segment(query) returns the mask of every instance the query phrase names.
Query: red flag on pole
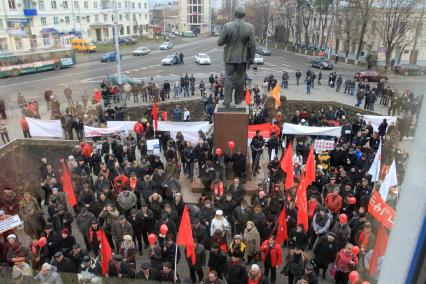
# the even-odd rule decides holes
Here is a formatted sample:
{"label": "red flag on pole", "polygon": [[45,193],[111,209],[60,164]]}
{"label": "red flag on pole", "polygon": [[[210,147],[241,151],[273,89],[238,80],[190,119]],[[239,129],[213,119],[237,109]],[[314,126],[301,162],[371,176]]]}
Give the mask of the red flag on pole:
{"label": "red flag on pole", "polygon": [[384,256],[386,249],[388,241],[388,236],[383,225],[380,225],[378,232],[376,236],[375,244],[371,258],[369,262],[369,271],[371,276],[375,275],[377,271],[378,261],[379,257],[380,257]]}
{"label": "red flag on pole", "polygon": [[307,200],[307,196],[306,192],[307,186],[305,181],[306,177],[303,173],[297,189],[296,196],[296,206],[298,210],[297,215],[297,224],[303,224],[304,226],[304,231],[307,232],[309,224],[308,223],[308,215]]}
{"label": "red flag on pole", "polygon": [[246,90],[245,100],[245,104],[248,105],[252,104],[251,103],[251,95],[250,90],[248,87]]}
{"label": "red flag on pole", "polygon": [[284,188],[288,190],[294,186],[294,172],[292,156],[292,143],[290,143],[287,148],[284,155],[282,157],[280,162],[280,166],[282,170],[282,171],[286,173],[286,176]]}
{"label": "red flag on pole", "polygon": [[315,165],[314,148],[312,143],[309,155],[305,165],[305,183],[306,187],[307,187],[312,184],[315,180]]}
{"label": "red flag on pole", "polygon": [[64,161],[62,159],[61,164],[62,162],[63,177],[62,175],[63,181],[63,190],[66,194],[68,201],[69,205],[72,207],[74,207],[77,203],[73,187],[70,176],[68,170],[68,169]]}
{"label": "red flag on pole", "polygon": [[108,273],[108,268],[109,262],[111,258],[112,254],[112,250],[110,246],[107,238],[105,233],[103,229],[102,228],[99,232],[100,249],[102,260],[102,274],[104,275]]}
{"label": "red flag on pole", "polygon": [[193,240],[191,222],[190,224],[190,219],[187,207],[185,205],[184,209],[179,228],[179,231],[178,231],[176,244],[179,245],[184,246],[186,249],[186,253],[187,257],[191,257],[192,261],[193,266],[194,265],[196,261],[195,250],[195,245]]}
{"label": "red flag on pole", "polygon": [[158,127],[158,109],[156,101],[154,101],[154,104],[152,110],[152,117],[154,124],[154,131],[157,131]]}
{"label": "red flag on pole", "polygon": [[281,244],[287,240],[288,236],[286,214],[286,208],[284,207],[281,212],[277,221],[278,227],[276,238],[276,242],[279,244]]}

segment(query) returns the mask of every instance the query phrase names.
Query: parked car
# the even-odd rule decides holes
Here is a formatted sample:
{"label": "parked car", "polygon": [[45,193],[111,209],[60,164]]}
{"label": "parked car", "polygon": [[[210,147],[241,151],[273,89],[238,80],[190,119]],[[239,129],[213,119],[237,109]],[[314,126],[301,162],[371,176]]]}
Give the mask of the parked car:
{"label": "parked car", "polygon": [[135,56],[139,56],[146,55],[150,53],[150,49],[146,47],[140,47],[136,49],[131,53]]}
{"label": "parked car", "polygon": [[313,57],[310,62],[312,67],[317,67],[321,69],[333,69],[333,65],[332,61],[329,60],[325,57]]}
{"label": "parked car", "polygon": [[254,63],[260,65],[260,64],[264,64],[264,60],[262,56],[259,54],[255,54]]}
{"label": "parked car", "polygon": [[175,39],[176,37],[174,33],[167,32],[163,34],[165,35],[163,36],[168,37],[172,39]]}
{"label": "parked car", "polygon": [[137,43],[137,39],[136,39],[132,37],[120,37],[119,40],[119,44],[133,45]]}
{"label": "parked car", "polygon": [[195,33],[192,31],[185,31],[187,32],[183,32],[182,35],[184,37],[195,37]]}
{"label": "parked car", "polygon": [[162,50],[168,50],[173,48],[173,44],[170,42],[164,42],[160,45],[159,49]]}
{"label": "parked car", "polygon": [[394,68],[394,72],[398,74],[405,75],[425,75],[426,73],[426,67],[415,64],[401,64],[403,65],[395,66]]}
{"label": "parked car", "polygon": [[388,77],[375,71],[370,70],[366,70],[364,71],[360,71],[355,73],[354,77],[356,80],[363,81],[367,80],[369,82],[378,82],[383,79],[383,80],[387,81],[388,79]]}
{"label": "parked car", "polygon": [[[105,76],[105,82],[109,84],[115,85],[119,85],[118,82],[118,78],[117,74],[110,74],[112,75]],[[137,81],[137,80],[130,78],[124,75],[121,75],[122,85],[126,84],[127,83],[131,84],[131,85],[139,83]],[[101,83],[102,84],[104,81],[101,82]]]}
{"label": "parked car", "polygon": [[161,60],[161,64],[164,65],[171,65],[180,64],[182,63],[176,55],[168,55],[168,56]]}
{"label": "parked car", "polygon": [[[103,54],[100,59],[101,62],[107,62],[116,61],[116,52],[109,52],[104,54]],[[120,58],[122,58],[122,56],[120,53]]]}
{"label": "parked car", "polygon": [[256,49],[256,53],[260,55],[268,56],[272,54],[272,53],[268,48],[264,47],[257,47]]}
{"label": "parked car", "polygon": [[211,64],[211,60],[209,56],[205,53],[200,53],[195,56],[195,62],[201,65],[209,65]]}

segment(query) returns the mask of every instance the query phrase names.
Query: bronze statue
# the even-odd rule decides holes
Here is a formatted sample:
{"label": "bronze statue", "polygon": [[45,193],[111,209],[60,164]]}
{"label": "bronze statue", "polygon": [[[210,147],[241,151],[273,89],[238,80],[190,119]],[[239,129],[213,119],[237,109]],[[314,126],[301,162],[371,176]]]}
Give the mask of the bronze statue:
{"label": "bronze statue", "polygon": [[225,81],[224,106],[228,108],[232,100],[232,92],[234,89],[234,101],[236,105],[242,102],[244,95],[244,90],[246,75],[246,70],[249,64],[252,64],[254,60],[256,47],[253,26],[243,20],[245,13],[244,8],[238,6],[235,11],[235,21],[226,23],[223,27],[218,40],[218,45],[221,46],[225,45],[224,51],[225,73]]}

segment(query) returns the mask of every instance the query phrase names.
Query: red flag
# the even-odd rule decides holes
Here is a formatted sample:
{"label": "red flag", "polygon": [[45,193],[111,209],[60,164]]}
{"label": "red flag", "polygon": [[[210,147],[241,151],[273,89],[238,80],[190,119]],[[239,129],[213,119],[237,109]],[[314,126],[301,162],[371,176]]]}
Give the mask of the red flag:
{"label": "red flag", "polygon": [[281,212],[277,221],[278,227],[276,238],[276,242],[279,244],[281,244],[287,240],[288,236],[287,226],[286,213],[286,208],[284,207]]}
{"label": "red flag", "polygon": [[192,233],[192,229],[189,216],[187,207],[185,205],[184,209],[179,228],[179,232],[178,230],[176,245],[186,246],[186,253],[187,257],[191,257],[192,261],[193,266],[194,265],[196,261],[195,250],[195,245],[193,239]]}
{"label": "red flag", "polygon": [[63,192],[65,192],[68,200],[69,205],[72,207],[74,207],[77,203],[73,187],[70,176],[68,170],[67,166],[66,166],[64,161],[61,161],[62,165],[63,175]]}
{"label": "red flag", "polygon": [[105,233],[103,229],[102,228],[99,232],[100,244],[100,250],[102,258],[102,274],[104,275],[108,273],[108,268],[109,262],[111,258],[112,254],[112,250],[110,246],[107,238]]}
{"label": "red flag", "polygon": [[304,226],[304,231],[307,232],[308,230],[308,215],[307,200],[307,196],[306,192],[307,186],[305,181],[307,176],[303,175],[302,176],[298,186],[296,194],[296,206],[298,210],[297,215],[297,224],[303,224]]}
{"label": "red flag", "polygon": [[305,165],[305,181],[306,187],[307,187],[312,184],[315,180],[315,165],[314,148],[312,143],[309,155]]}
{"label": "red flag", "polygon": [[282,171],[286,173],[285,186],[284,186],[286,190],[288,190],[294,186],[294,172],[292,156],[292,143],[290,143],[287,148],[284,155],[282,157],[280,162],[280,166],[282,170]]}
{"label": "red flag", "polygon": [[377,270],[378,261],[379,257],[380,257],[384,256],[386,249],[388,241],[388,236],[383,225],[380,225],[379,230],[376,236],[375,244],[372,255],[369,262],[369,271],[371,276],[373,276],[376,274]]}
{"label": "red flag", "polygon": [[248,105],[252,104],[251,103],[251,95],[250,90],[248,87],[246,90],[245,100],[245,104]]}
{"label": "red flag", "polygon": [[152,116],[154,123],[154,130],[157,131],[158,127],[158,109],[156,101],[154,101],[154,104],[152,110]]}

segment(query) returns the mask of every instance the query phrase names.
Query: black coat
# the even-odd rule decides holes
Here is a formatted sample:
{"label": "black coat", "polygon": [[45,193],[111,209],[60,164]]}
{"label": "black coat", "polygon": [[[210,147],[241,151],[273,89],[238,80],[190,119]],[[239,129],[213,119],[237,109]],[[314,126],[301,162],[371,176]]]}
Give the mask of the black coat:
{"label": "black coat", "polygon": [[228,260],[225,266],[224,273],[227,284],[236,284],[247,283],[247,275],[246,266],[242,263],[241,262],[233,266],[230,260]]}
{"label": "black coat", "polygon": [[160,281],[160,275],[156,270],[150,269],[149,270],[149,274],[147,278],[142,270],[141,270],[136,273],[135,276],[136,279],[139,279],[151,281]]}
{"label": "black coat", "polygon": [[75,267],[74,263],[68,258],[64,256],[61,262],[60,263],[55,260],[57,259],[53,259],[51,263],[51,265],[55,266],[56,267],[58,272],[71,273],[76,273],[77,271],[77,267]]}
{"label": "black coat", "polygon": [[119,264],[119,272],[116,268],[116,264],[115,266],[114,260],[113,260],[109,262],[108,269],[108,276],[111,277],[118,277],[118,273],[122,275],[122,278],[132,278],[134,277],[134,273],[128,263],[127,263],[123,261]]}
{"label": "black coat", "polygon": [[334,262],[338,251],[338,244],[336,240],[330,243],[327,238],[327,236],[322,236],[319,240],[315,246],[313,251],[314,253],[314,258],[315,262],[323,266],[327,266],[330,263]]}
{"label": "black coat", "polygon": [[214,253],[210,252],[209,257],[208,263],[208,267],[210,270],[214,270],[221,276],[227,263],[228,259],[227,255],[226,255],[220,248],[217,253]]}
{"label": "black coat", "polygon": [[295,228],[290,232],[288,242],[289,247],[296,247],[300,246],[304,248],[306,248],[308,243],[308,238],[306,233],[302,230],[302,232],[298,233]]}

